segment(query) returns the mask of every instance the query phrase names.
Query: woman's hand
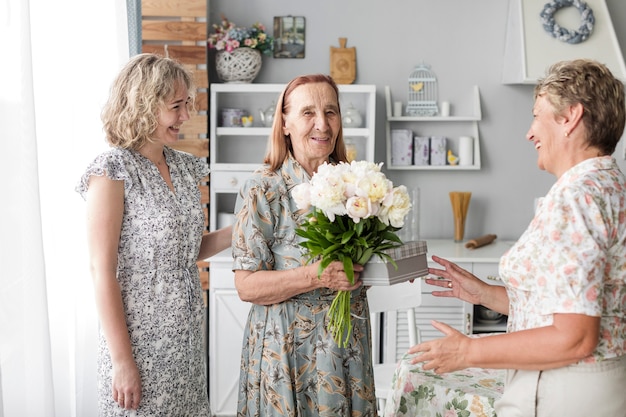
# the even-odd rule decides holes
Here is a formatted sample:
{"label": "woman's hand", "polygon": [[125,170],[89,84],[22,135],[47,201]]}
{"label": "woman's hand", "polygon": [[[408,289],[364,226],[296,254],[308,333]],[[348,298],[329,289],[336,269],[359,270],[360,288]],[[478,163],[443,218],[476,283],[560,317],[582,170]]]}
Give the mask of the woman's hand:
{"label": "woman's hand", "polygon": [[481,304],[482,293],[488,284],[485,283],[468,271],[445,259],[433,255],[432,260],[445,268],[443,269],[429,268],[429,274],[441,277],[438,279],[428,278],[424,281],[428,284],[444,288],[447,291],[432,291],[433,296],[458,298],[472,304]]}
{"label": "woman's hand", "polygon": [[137,409],[141,399],[141,382],[139,372],[135,362],[132,360],[119,363],[114,363],[112,373],[112,393],[114,401],[118,403],[121,408],[128,409]]}
{"label": "woman's hand", "polygon": [[[334,261],[326,267],[318,279],[320,287],[324,287],[339,291],[351,291],[359,288],[362,284],[360,278],[360,274],[364,267],[355,263],[353,267],[354,271],[354,283],[351,284],[344,270],[343,263],[338,261]],[[321,260],[313,264],[315,271],[317,271]]]}
{"label": "woman's hand", "polygon": [[432,295],[443,297],[454,297],[475,305],[482,305],[488,308],[503,314],[508,315],[509,311],[509,302],[505,287],[498,285],[491,285],[481,280],[468,271],[449,261],[433,255],[431,259],[445,268],[443,269],[429,268],[429,274],[439,277],[441,279],[428,278],[424,281],[428,284],[444,288],[447,291],[432,291]]}
{"label": "woman's hand", "polygon": [[411,361],[412,364],[423,362],[423,370],[433,370],[436,374],[441,374],[456,371],[467,367],[464,357],[471,339],[455,329],[444,323],[436,321],[431,321],[432,325],[444,334],[444,337],[415,345],[407,351],[411,354],[417,354]]}

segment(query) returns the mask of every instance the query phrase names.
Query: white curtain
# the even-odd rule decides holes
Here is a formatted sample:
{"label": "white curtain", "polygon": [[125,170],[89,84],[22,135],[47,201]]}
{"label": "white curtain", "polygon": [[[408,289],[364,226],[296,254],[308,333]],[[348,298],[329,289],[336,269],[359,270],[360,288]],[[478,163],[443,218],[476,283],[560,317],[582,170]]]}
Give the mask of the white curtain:
{"label": "white curtain", "polygon": [[96,417],[95,368],[97,322],[85,247],[84,202],[73,189],[81,173],[93,157],[105,148],[99,115],[113,77],[128,58],[126,10],[125,0],[86,2],[82,0],[0,0],[0,202],[0,417]]}

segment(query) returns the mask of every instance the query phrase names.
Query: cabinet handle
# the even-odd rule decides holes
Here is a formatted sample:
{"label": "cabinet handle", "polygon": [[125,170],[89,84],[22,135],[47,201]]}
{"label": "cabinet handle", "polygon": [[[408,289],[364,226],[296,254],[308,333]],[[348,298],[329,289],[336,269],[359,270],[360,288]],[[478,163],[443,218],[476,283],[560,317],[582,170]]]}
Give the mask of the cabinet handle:
{"label": "cabinet handle", "polygon": [[499,276],[489,275],[486,278],[486,279],[494,281],[501,281],[500,277]]}
{"label": "cabinet handle", "polygon": [[470,335],[472,332],[472,315],[469,313],[467,313],[466,318],[466,329],[465,331],[466,335]]}
{"label": "cabinet handle", "polygon": [[232,177],[229,182],[230,185],[234,187],[238,184],[238,179],[236,177]]}

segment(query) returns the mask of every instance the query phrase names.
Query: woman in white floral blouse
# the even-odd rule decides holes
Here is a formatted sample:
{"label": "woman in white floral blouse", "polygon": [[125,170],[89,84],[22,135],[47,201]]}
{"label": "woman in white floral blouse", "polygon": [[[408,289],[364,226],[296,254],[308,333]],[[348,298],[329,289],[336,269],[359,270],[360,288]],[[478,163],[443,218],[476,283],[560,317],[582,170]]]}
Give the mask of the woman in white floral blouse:
{"label": "woman in white floral blouse", "polygon": [[509,316],[507,334],[472,339],[442,323],[432,323],[445,337],[413,346],[408,352],[417,354],[413,362],[424,362],[424,368],[443,373],[469,367],[508,368],[504,395],[495,405],[498,417],[521,416],[626,416],[626,248],[626,180],[612,156],[624,130],[625,116],[624,85],[602,64],[587,59],[555,63],[535,88],[534,119],[526,136],[538,152],[538,167],[555,175],[557,181],[538,205],[534,219],[519,240],[500,260],[500,276],[505,286],[489,285],[453,263],[433,255],[433,260],[444,268],[430,268],[429,273],[444,279],[427,279],[426,283],[447,289],[432,292],[435,296],[456,297],[474,304],[479,304]]}

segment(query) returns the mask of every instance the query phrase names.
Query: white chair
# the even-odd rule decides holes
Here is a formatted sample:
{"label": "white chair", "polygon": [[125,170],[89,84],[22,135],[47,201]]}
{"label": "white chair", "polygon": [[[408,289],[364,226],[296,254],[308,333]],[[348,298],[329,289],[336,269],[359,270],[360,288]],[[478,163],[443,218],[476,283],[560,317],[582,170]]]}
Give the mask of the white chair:
{"label": "white chair", "polygon": [[[415,308],[421,305],[421,280],[417,279],[413,282],[405,282],[389,286],[372,286],[367,292],[368,302],[371,316],[372,328],[372,351],[374,367],[375,389],[380,416],[384,410],[386,401],[391,385],[392,378],[398,361],[397,355],[398,335],[402,332],[398,325],[407,324],[409,347],[419,343],[421,339],[420,332],[415,320]],[[398,313],[401,310],[406,312],[406,319],[402,320]]]}

